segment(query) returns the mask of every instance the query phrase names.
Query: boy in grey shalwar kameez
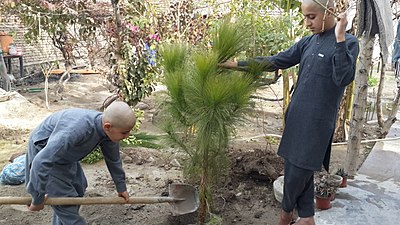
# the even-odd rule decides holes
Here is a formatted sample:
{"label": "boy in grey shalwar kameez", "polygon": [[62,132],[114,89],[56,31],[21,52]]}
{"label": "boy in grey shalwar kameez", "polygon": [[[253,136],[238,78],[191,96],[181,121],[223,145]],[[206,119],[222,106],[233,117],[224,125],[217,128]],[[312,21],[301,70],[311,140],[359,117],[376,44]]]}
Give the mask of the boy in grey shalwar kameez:
{"label": "boy in grey shalwar kameez", "polygon": [[[345,32],[347,21],[345,14],[339,14],[337,23],[332,14],[327,11],[313,0],[303,0],[302,7],[302,12],[305,17],[305,25],[312,31],[313,35],[306,36],[287,50],[271,57],[258,57],[252,60],[265,66],[266,71],[273,71],[279,69],[285,69],[299,64],[298,81],[285,116],[285,127],[278,151],[279,155],[285,159],[284,193],[282,203],[282,210],[279,220],[279,225],[287,225],[292,223],[294,209],[297,208],[300,219],[294,224],[303,225],[315,225],[314,216],[314,182],[313,177],[314,171],[319,171],[323,165],[328,170],[330,158],[331,143],[340,102],[346,86],[352,82],[354,78],[357,58],[359,50],[358,41],[355,37]],[[223,67],[247,69],[248,61],[242,61],[236,62],[228,61],[220,65]],[[317,0],[334,12],[333,0]]]}
{"label": "boy in grey shalwar kameez", "polygon": [[[32,133],[29,140],[26,161],[26,182],[27,192],[32,195],[32,202],[28,209],[32,211],[38,211],[43,209],[46,196],[51,197],[82,197],[87,187],[87,182],[79,161],[87,155],[98,146],[100,146],[108,169],[116,186],[118,195],[128,201],[129,197],[126,186],[125,179],[125,175],[120,157],[118,141],[128,137],[131,130],[135,124],[136,119],[132,110],[125,102],[113,102],[103,113],[96,111],[84,109],[68,109],[57,112],[46,118]],[[52,206],[53,212],[52,225],[87,225],[85,221],[79,214],[79,210],[80,206],[76,205],[68,206]]]}

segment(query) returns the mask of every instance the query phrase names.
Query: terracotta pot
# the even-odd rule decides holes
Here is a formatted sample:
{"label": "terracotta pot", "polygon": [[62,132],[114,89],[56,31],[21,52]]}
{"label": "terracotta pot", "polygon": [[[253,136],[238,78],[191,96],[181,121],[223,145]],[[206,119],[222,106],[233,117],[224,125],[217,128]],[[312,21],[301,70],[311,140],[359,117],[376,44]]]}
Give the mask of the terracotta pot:
{"label": "terracotta pot", "polygon": [[341,188],[346,187],[347,187],[347,177],[342,177],[342,181],[340,185]]}
{"label": "terracotta pot", "polygon": [[336,200],[335,199],[335,193],[332,193],[330,196],[330,201]]}
{"label": "terracotta pot", "polygon": [[9,46],[12,42],[13,44],[13,37],[10,35],[4,33],[0,33],[0,44],[2,48],[3,52],[4,53],[8,53],[9,51]]}
{"label": "terracotta pot", "polygon": [[330,208],[330,197],[324,198],[317,196],[315,196],[316,202],[316,208],[318,209],[325,210]]}

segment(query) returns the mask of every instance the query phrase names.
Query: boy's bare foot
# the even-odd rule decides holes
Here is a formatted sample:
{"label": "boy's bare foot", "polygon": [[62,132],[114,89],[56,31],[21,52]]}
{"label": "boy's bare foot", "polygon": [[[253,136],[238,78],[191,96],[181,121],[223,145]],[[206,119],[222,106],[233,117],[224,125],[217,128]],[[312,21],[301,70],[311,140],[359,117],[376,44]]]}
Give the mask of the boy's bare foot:
{"label": "boy's bare foot", "polygon": [[292,225],[315,225],[315,222],[314,217],[308,217],[306,218],[301,218],[295,223]]}
{"label": "boy's bare foot", "polygon": [[285,210],[281,210],[279,221],[279,225],[287,225],[291,224],[292,221],[294,221],[293,214],[293,212],[288,212],[290,213],[283,211]]}

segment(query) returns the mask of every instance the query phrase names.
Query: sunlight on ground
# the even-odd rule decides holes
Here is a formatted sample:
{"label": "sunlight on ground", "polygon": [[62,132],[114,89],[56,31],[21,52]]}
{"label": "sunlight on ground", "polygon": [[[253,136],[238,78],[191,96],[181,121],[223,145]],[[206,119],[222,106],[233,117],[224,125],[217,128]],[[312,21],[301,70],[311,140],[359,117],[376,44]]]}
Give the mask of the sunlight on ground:
{"label": "sunlight on ground", "polygon": [[10,158],[13,154],[20,153],[25,151],[25,145],[19,145],[13,144],[9,141],[0,140],[0,168],[2,168],[8,163]]}

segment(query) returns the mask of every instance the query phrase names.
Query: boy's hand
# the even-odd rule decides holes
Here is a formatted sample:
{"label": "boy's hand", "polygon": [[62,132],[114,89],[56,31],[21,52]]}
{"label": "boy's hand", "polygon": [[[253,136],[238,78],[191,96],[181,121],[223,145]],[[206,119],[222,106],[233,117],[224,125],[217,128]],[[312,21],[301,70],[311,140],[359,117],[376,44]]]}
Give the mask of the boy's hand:
{"label": "boy's hand", "polygon": [[126,191],[122,192],[120,192],[119,191],[118,196],[124,198],[126,203],[128,203],[129,199],[129,193]]}
{"label": "boy's hand", "polygon": [[345,13],[340,13],[338,16],[338,21],[336,25],[335,30],[336,39],[337,43],[345,41],[345,35],[347,23],[348,23],[347,18],[347,14]]}

